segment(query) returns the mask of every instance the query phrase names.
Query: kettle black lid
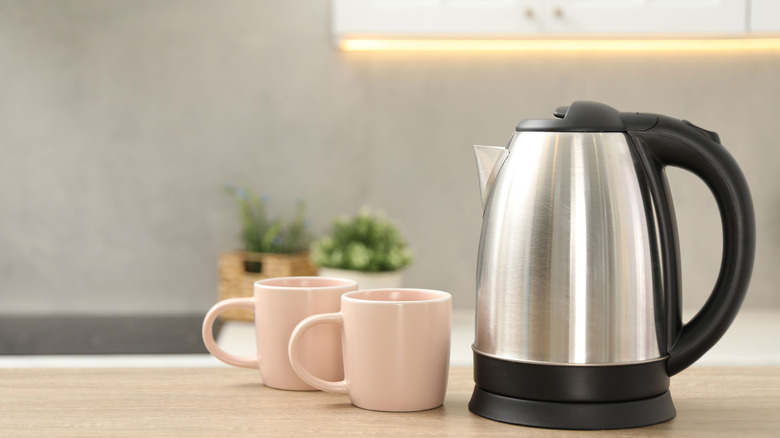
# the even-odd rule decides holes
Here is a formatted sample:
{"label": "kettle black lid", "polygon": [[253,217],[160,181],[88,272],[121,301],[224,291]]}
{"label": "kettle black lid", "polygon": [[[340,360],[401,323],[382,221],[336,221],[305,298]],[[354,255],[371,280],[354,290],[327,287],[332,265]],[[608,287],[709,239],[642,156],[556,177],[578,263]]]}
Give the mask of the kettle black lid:
{"label": "kettle black lid", "polygon": [[557,107],[553,113],[556,119],[527,119],[520,122],[516,127],[516,131],[572,132],[621,132],[643,130],[653,127],[657,121],[657,116],[653,114],[641,113],[622,113],[609,105],[591,101],[575,101],[569,106]]}

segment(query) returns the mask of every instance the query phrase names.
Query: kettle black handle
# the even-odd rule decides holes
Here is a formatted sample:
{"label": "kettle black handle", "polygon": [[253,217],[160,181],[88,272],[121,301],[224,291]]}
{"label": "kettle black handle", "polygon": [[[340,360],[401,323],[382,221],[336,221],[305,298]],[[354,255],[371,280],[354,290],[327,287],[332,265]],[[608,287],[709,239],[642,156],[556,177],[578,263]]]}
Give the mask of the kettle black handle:
{"label": "kettle black handle", "polygon": [[[714,289],[704,305],[688,323],[681,326],[678,307],[679,295],[666,298],[672,302],[670,310],[678,315],[667,315],[678,320],[669,325],[669,355],[667,370],[670,376],[682,371],[696,361],[718,341],[733,322],[746,294],[752,272],[755,249],[755,220],[752,199],[745,177],[734,159],[720,143],[717,134],[695,126],[688,122],[658,115],[658,123],[648,130],[628,132],[637,144],[651,156],[649,164],[656,169],[647,173],[652,190],[667,189],[663,173],[664,166],[674,166],[690,171],[703,180],[713,193],[720,212],[723,232],[723,251],[720,270]],[[669,294],[679,294],[679,279],[677,249],[671,206],[655,201],[656,207],[660,217],[659,230],[661,234],[665,282],[677,282],[670,290],[664,285]],[[663,215],[669,218],[670,223],[664,224]]]}

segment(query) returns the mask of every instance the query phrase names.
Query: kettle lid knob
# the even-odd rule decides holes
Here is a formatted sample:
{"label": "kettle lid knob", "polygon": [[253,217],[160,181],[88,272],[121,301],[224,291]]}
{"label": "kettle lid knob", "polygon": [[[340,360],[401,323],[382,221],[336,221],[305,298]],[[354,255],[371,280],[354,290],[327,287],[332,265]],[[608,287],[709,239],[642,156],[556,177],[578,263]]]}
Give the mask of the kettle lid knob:
{"label": "kettle lid knob", "polygon": [[564,118],[569,109],[569,106],[559,106],[553,111],[553,115],[557,118],[561,119]]}

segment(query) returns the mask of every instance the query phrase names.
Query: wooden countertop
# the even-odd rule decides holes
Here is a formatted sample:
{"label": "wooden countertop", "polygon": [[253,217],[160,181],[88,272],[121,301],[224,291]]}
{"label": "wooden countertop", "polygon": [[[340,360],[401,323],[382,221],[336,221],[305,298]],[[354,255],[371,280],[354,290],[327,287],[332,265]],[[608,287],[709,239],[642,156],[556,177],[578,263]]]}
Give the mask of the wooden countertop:
{"label": "wooden countertop", "polygon": [[470,368],[452,368],[445,406],[434,410],[412,413],[386,413],[363,410],[350,405],[346,396],[316,392],[295,392],[275,390],[262,386],[258,371],[220,367],[216,368],[78,369],[0,369],[0,436],[14,437],[33,436],[189,437],[202,436],[350,436],[355,435],[408,436],[504,436],[563,437],[575,435],[637,437],[653,436],[734,437],[780,437],[780,367],[756,368],[716,368],[694,367],[673,378],[671,390],[678,412],[676,419],[650,427],[602,432],[561,431],[514,426],[491,421],[470,413],[467,408],[473,386]]}

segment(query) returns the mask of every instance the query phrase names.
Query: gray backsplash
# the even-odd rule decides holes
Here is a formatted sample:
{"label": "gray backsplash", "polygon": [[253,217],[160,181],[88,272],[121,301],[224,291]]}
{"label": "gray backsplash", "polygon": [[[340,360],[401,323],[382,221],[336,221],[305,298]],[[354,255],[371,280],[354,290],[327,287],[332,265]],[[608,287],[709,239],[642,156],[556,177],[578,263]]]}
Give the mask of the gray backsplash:
{"label": "gray backsplash", "polygon": [[[459,308],[474,304],[475,263],[482,214],[472,144],[505,145],[519,119],[549,117],[554,108],[578,99],[599,100],[625,111],[652,111],[690,120],[717,132],[743,168],[753,191],[758,220],[757,262],[746,306],[779,306],[780,258],[777,109],[780,98],[780,53],[773,51],[733,53],[345,53],[334,50],[329,37],[329,1],[52,0],[0,2],[0,313],[203,313],[216,299],[216,262],[219,252],[239,247],[236,208],[220,187],[226,183],[244,184],[272,197],[272,207],[290,213],[296,199],[306,200],[313,230],[321,233],[335,216],[356,212],[363,204],[379,208],[400,222],[417,258],[407,271],[405,285],[450,290]],[[702,182],[681,171],[670,171],[681,236],[686,307],[702,304],[713,285],[720,262],[720,225],[715,204]]]}

